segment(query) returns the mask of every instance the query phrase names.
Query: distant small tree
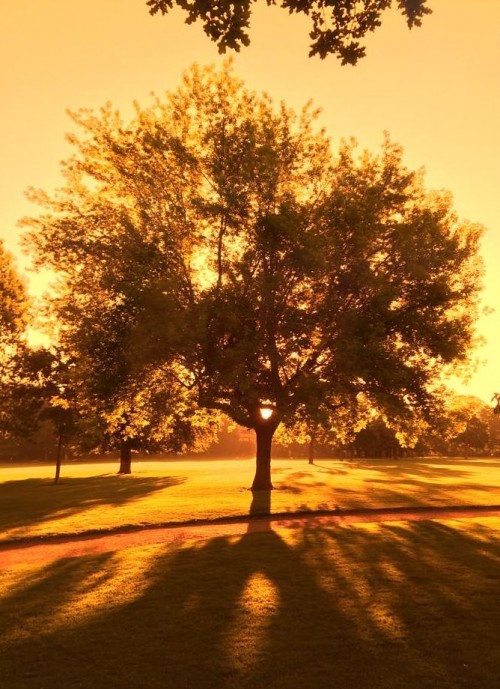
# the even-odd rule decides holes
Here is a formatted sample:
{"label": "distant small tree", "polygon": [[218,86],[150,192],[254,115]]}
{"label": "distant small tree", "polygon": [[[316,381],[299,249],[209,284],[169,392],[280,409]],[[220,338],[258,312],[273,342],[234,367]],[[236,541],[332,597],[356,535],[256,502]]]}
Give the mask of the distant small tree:
{"label": "distant small tree", "polygon": [[483,454],[489,449],[490,437],[488,425],[475,414],[468,421],[465,429],[453,439],[453,443],[458,449],[463,450],[467,453],[478,454]]}
{"label": "distant small tree", "polygon": [[[399,0],[396,4],[389,0],[266,0],[268,5],[278,5],[291,14],[303,14],[311,20],[312,28],[309,34],[311,39],[310,56],[317,55],[323,58],[333,53],[344,64],[356,64],[359,59],[365,56],[365,49],[359,41],[382,24],[381,14],[395,4],[405,18],[409,28],[420,26],[424,16],[431,13],[426,0]],[[250,40],[247,32],[250,22],[253,0],[241,0],[237,2],[233,0],[146,0],[152,15],[160,12],[165,15],[176,6],[188,13],[186,23],[191,24],[200,20],[205,32],[218,46],[219,52],[224,53],[227,48],[239,51],[241,46],[249,46]]]}
{"label": "distant small tree", "polygon": [[439,413],[426,424],[417,429],[418,443],[421,452],[426,453],[449,455],[489,452],[491,431],[488,424],[491,412],[487,405],[479,398],[469,395],[458,395],[450,391],[443,396],[443,406]]}
{"label": "distant small tree", "polygon": [[480,415],[481,420],[485,422],[488,426],[490,439],[490,453],[495,456],[500,456],[500,413],[491,413],[491,407],[487,406]]}
{"label": "distant small tree", "polygon": [[3,365],[0,377],[0,435],[5,438],[21,438],[28,439],[35,433],[39,424],[39,415],[43,407],[43,387],[39,374],[39,352],[30,349],[24,345],[18,345],[14,354],[9,357],[7,364]]}
{"label": "distant small tree", "polygon": [[59,479],[63,449],[76,415],[75,407],[70,388],[67,360],[61,359],[57,351],[40,348],[35,350],[23,345],[17,347],[10,367],[9,376],[3,380],[2,393],[2,413],[0,413],[0,433],[8,437],[27,440],[31,439],[48,420],[56,438],[56,466],[55,483]]}
{"label": "distant small tree", "polygon": [[494,393],[492,397],[492,400],[495,404],[493,411],[494,414],[500,414],[500,393]]}
{"label": "distant small tree", "polygon": [[356,436],[355,440],[351,445],[359,455],[367,457],[388,457],[399,456],[402,450],[401,445],[394,431],[390,429],[380,416],[369,423],[366,428],[362,429]]}
{"label": "distant small tree", "polygon": [[48,420],[51,424],[56,441],[56,462],[54,483],[59,483],[62,461],[65,449],[70,440],[77,435],[78,423],[80,416],[77,400],[77,389],[74,360],[62,350],[55,347],[39,351],[39,361],[37,377],[40,381],[40,394],[43,403],[39,415],[40,421]]}
{"label": "distant small tree", "polygon": [[131,474],[131,461],[132,451],[184,453],[188,451],[197,452],[205,451],[216,439],[221,420],[220,414],[208,412],[196,404],[196,398],[167,371],[160,369],[151,372],[140,379],[130,380],[120,395],[106,401],[100,412],[103,430],[102,449],[108,450],[120,447],[120,474]]}
{"label": "distant small tree", "polygon": [[309,404],[297,408],[294,417],[279,426],[274,437],[275,442],[286,447],[294,444],[307,445],[309,464],[313,464],[317,446],[336,448],[346,445],[353,441],[358,433],[370,422],[375,412],[363,395],[360,394],[349,399],[330,399],[326,397],[322,400],[311,400]]}

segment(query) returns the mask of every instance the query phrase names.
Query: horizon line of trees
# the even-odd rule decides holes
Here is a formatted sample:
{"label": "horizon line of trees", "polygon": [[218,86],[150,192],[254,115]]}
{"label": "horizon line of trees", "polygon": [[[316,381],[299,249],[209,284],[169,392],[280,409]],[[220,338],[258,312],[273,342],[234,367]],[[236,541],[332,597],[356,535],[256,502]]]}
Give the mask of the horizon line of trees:
{"label": "horizon line of trees", "polygon": [[[311,437],[307,434],[285,432],[276,438],[274,456],[278,458],[308,459],[312,464],[316,458],[352,459],[357,458],[413,458],[427,456],[466,457],[500,457],[500,416],[492,413],[492,407],[475,396],[454,395],[449,398],[448,415],[434,428],[429,428],[421,434],[413,447],[407,447],[381,417],[372,420],[349,440],[343,443],[335,439],[323,437],[311,443]],[[203,444],[186,446],[182,448],[163,450],[160,445],[147,451],[134,450],[133,454],[138,458],[169,458],[187,454],[206,459],[231,457],[241,459],[249,459],[254,451],[254,439],[250,431],[223,420],[209,440]],[[34,462],[48,464],[58,462],[58,432],[49,418],[41,418],[39,424],[28,434],[0,434],[0,463],[13,463]],[[98,461],[119,457],[119,451],[105,448],[97,443],[82,443],[82,437],[70,436],[63,450],[65,461]]]}

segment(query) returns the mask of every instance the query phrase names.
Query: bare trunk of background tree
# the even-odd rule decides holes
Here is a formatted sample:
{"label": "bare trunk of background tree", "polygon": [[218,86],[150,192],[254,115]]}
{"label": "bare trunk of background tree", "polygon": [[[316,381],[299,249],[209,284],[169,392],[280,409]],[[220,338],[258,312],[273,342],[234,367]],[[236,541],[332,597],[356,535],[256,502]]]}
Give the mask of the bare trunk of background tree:
{"label": "bare trunk of background tree", "polygon": [[130,442],[124,442],[120,449],[120,465],[119,469],[118,474],[131,474],[131,446]]}
{"label": "bare trunk of background tree", "polygon": [[273,436],[276,429],[276,425],[263,423],[256,426],[254,430],[256,434],[256,471],[251,491],[268,491],[273,489],[271,481],[271,449]]}
{"label": "bare trunk of background tree", "polygon": [[308,445],[308,458],[309,464],[314,464],[315,439],[315,434],[311,432],[311,438]]}
{"label": "bare trunk of background tree", "polygon": [[54,484],[57,484],[59,480],[63,453],[63,447],[64,433],[63,428],[59,429],[57,450],[56,459],[56,469],[54,481]]}

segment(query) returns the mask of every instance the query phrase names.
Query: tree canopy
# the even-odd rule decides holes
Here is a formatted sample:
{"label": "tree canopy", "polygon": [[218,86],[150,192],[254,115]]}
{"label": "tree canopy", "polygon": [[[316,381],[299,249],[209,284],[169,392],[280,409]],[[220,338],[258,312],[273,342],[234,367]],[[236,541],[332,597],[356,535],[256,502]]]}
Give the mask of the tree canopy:
{"label": "tree canopy", "polygon": [[0,346],[4,351],[8,344],[18,340],[19,335],[24,329],[26,324],[27,310],[27,298],[24,285],[14,265],[12,257],[5,249],[2,241],[0,239]]}
{"label": "tree canopy", "polygon": [[[325,132],[315,127],[316,112],[308,105],[298,114],[265,96],[248,91],[227,65],[221,70],[194,67],[185,74],[181,87],[145,108],[136,105],[136,117],[126,124],[109,105],[97,113],[82,111],[72,116],[83,133],[70,137],[76,154],[63,165],[67,185],[54,196],[32,191],[32,195],[48,212],[25,222],[32,228],[28,239],[40,260],[57,268],[65,284],[58,313],[67,332],[90,332],[94,352],[102,346],[111,350],[101,361],[117,363],[144,380],[148,371],[162,372],[202,408],[223,412],[236,422],[257,432],[257,468],[254,489],[270,489],[270,447],[278,423],[329,415],[367,405],[402,426],[410,416],[433,414],[442,368],[467,361],[474,341],[481,266],[478,254],[481,227],[457,219],[448,193],[426,192],[421,175],[404,167],[401,148],[386,138],[379,154],[358,153],[353,142],[342,143],[335,154]],[[122,374],[107,363],[98,380],[119,380]],[[83,327],[85,313],[100,314]]]}
{"label": "tree canopy", "polygon": [[[217,427],[218,413],[208,413],[197,407],[192,395],[179,383],[166,363],[154,369],[146,366],[138,373],[134,364],[134,346],[142,347],[132,335],[137,329],[137,314],[144,310],[144,297],[170,274],[170,249],[155,245],[157,235],[145,236],[135,224],[135,209],[128,204],[129,197],[143,198],[144,210],[155,212],[147,182],[142,191],[133,185],[122,167],[123,152],[116,142],[107,139],[106,126],[113,130],[120,127],[118,115],[108,107],[103,109],[102,120],[87,113],[74,114],[76,122],[88,116],[95,133],[101,127],[97,142],[101,149],[95,151],[94,142],[81,143],[85,164],[75,158],[67,163],[65,171],[69,185],[53,200],[42,192],[32,192],[33,197],[52,212],[33,222],[51,231],[49,243],[41,245],[43,235],[33,236],[32,241],[39,249],[38,261],[51,266],[59,275],[59,284],[48,304],[52,319],[53,333],[66,360],[72,362],[72,405],[83,419],[91,420],[91,434],[80,438],[85,449],[106,451],[119,449],[121,454],[120,473],[130,473],[132,450],[180,452],[203,449],[212,439]],[[91,180],[100,178],[103,182],[109,171],[110,175],[96,198]],[[110,146],[108,153],[118,156],[107,169],[107,161],[100,157],[106,146]],[[125,167],[133,164],[132,151]],[[85,215],[84,225],[77,228]]]}
{"label": "tree canopy", "polygon": [[[278,5],[291,14],[299,14],[307,16],[313,26],[309,34],[311,41],[310,56],[319,55],[322,59],[331,54],[335,55],[344,64],[356,64],[359,59],[365,56],[365,49],[361,42],[368,32],[372,32],[381,25],[383,12],[395,4],[404,17],[409,28],[421,25],[422,18],[431,12],[426,0],[339,0],[266,0],[268,5]],[[247,30],[250,25],[252,6],[255,0],[242,0],[238,3],[231,0],[146,0],[152,15],[159,13],[166,14],[176,6],[187,12],[186,23],[191,24],[200,20],[205,32],[218,46],[219,52],[224,53],[227,48],[239,51],[241,46],[249,46],[250,40]]]}
{"label": "tree canopy", "polygon": [[34,400],[29,390],[30,386],[28,382],[31,359],[24,340],[24,334],[28,321],[28,300],[24,284],[14,264],[12,256],[5,250],[3,243],[0,239],[0,436],[17,436],[24,433],[28,434],[34,429],[32,412],[38,407],[38,402]]}

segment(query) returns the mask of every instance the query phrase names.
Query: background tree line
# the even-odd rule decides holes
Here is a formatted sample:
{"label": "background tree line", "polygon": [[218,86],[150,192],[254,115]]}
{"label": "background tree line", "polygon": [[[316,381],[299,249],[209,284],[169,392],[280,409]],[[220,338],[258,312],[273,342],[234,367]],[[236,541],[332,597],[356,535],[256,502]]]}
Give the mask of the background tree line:
{"label": "background tree line", "polygon": [[[312,461],[319,457],[347,459],[358,457],[377,458],[408,458],[422,456],[474,457],[485,456],[500,457],[500,416],[492,414],[491,407],[478,398],[457,396],[450,401],[456,407],[451,410],[445,422],[421,435],[414,447],[404,447],[393,430],[389,428],[381,418],[377,418],[356,434],[353,440],[344,444],[337,442],[317,441],[312,449]],[[0,461],[16,463],[28,461],[50,463],[56,461],[58,440],[52,424],[46,419],[29,435],[3,434],[0,440]],[[205,458],[226,457],[245,459],[251,456],[254,450],[254,439],[250,431],[225,422],[220,424],[211,443],[196,447],[186,446],[185,451]],[[307,434],[278,434],[275,443],[274,455],[279,458],[297,458],[309,459],[311,437]],[[99,459],[109,456],[109,452],[99,452],[100,448],[82,444],[81,438],[70,437],[65,450],[65,458],[69,461],[81,459]],[[155,452],[138,452],[138,457],[165,456],[165,452],[160,448]]]}

